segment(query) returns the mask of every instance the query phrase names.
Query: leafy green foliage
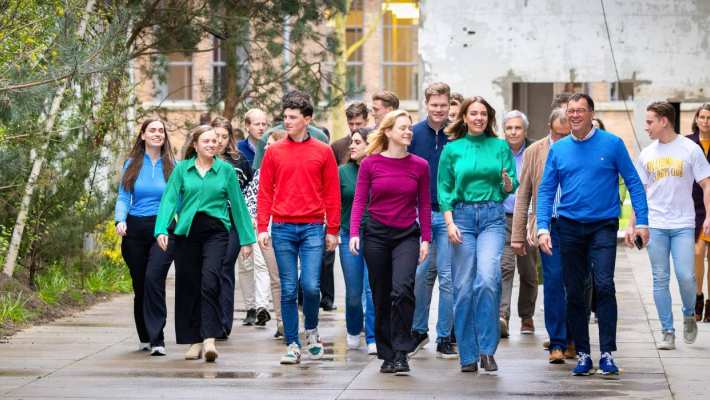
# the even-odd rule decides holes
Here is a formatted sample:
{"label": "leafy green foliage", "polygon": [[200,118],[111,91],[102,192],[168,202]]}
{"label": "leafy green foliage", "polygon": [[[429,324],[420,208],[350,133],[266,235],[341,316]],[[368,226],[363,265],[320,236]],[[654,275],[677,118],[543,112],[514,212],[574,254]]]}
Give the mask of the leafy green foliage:
{"label": "leafy green foliage", "polygon": [[20,323],[25,321],[32,317],[32,312],[26,308],[28,300],[21,291],[20,293],[6,293],[0,294],[0,325],[7,322]]}

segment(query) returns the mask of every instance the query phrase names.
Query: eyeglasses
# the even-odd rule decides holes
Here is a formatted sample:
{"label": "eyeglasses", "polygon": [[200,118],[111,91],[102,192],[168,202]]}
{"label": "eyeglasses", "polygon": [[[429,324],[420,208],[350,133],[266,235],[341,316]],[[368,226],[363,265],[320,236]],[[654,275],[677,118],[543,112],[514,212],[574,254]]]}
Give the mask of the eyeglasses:
{"label": "eyeglasses", "polygon": [[581,109],[567,109],[566,112],[569,115],[583,115],[588,112],[588,111],[589,110],[580,108]]}

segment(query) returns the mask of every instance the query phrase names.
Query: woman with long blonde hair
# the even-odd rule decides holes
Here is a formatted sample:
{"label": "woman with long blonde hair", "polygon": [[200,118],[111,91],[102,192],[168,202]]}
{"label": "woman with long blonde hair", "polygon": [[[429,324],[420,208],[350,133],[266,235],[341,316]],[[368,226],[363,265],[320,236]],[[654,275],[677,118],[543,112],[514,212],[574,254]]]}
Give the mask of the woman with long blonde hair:
{"label": "woman with long blonde hair", "polygon": [[414,293],[415,272],[418,264],[426,258],[431,237],[431,204],[429,188],[429,169],[427,161],[406,151],[412,139],[412,119],[406,111],[396,110],[386,115],[376,130],[368,136],[369,144],[367,150],[368,156],[360,164],[351,214],[349,249],[356,256],[360,250],[360,235],[362,218],[366,205],[369,215],[363,230],[363,252],[369,275],[375,309],[375,335],[378,358],[384,360],[379,372],[406,375],[410,369],[406,355],[415,348],[411,333],[415,302]]}

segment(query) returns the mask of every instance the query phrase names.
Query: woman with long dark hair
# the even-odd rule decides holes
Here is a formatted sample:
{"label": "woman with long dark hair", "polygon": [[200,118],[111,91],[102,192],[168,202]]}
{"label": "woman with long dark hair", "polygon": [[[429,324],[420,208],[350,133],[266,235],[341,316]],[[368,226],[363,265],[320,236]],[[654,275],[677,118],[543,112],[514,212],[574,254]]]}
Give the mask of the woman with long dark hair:
{"label": "woman with long dark hair", "polygon": [[407,355],[415,346],[411,333],[415,305],[414,282],[417,265],[426,258],[431,238],[431,206],[429,184],[429,169],[427,161],[406,151],[412,139],[411,118],[406,111],[396,110],[385,115],[378,128],[369,135],[368,157],[362,161],[358,174],[351,214],[349,249],[354,256],[360,251],[360,226],[366,206],[369,214],[363,232],[363,254],[367,265],[375,309],[375,333],[378,358],[384,360],[379,372],[406,375],[410,370]]}
{"label": "woman with long dark hair", "polygon": [[346,341],[348,349],[354,350],[360,348],[360,334],[363,329],[364,320],[365,338],[369,354],[377,354],[374,331],[374,308],[365,261],[362,255],[353,255],[348,250],[350,239],[350,219],[358,172],[361,161],[365,158],[368,143],[367,138],[370,128],[359,128],[350,135],[349,158],[347,162],[339,167],[339,176],[341,196],[341,225],[339,251],[345,284],[346,307],[345,311],[347,332]]}
{"label": "woman with long dark hair", "polygon": [[[214,128],[217,138],[217,155],[230,164],[234,168],[241,192],[244,193],[253,176],[250,164],[236,147],[236,139],[231,122],[224,117],[216,117],[209,125]],[[231,333],[233,325],[234,309],[235,277],[235,265],[237,261],[239,248],[239,239],[236,230],[232,228],[229,233],[229,243],[226,256],[223,265],[220,289],[220,303],[222,310],[222,320],[226,335],[220,339],[226,339]]]}
{"label": "woman with long dark hair", "polygon": [[506,234],[505,212],[502,204],[504,199],[517,188],[516,169],[511,151],[507,143],[495,135],[495,111],[483,97],[475,97],[464,100],[455,121],[445,129],[453,141],[446,146],[441,154],[438,176],[438,194],[440,207],[446,221],[449,239],[454,245],[452,264],[454,295],[454,324],[458,345],[462,372],[477,372],[479,359],[482,367],[487,371],[494,371],[498,369],[494,356],[500,338],[499,309],[501,294],[501,260]]}
{"label": "woman with long dark hair", "polygon": [[[710,267],[705,271],[705,261],[706,257],[710,262],[710,251],[708,251],[710,240],[710,236],[703,234],[703,224],[706,214],[703,197],[703,191],[696,181],[693,185],[693,190],[692,195],[695,207],[695,222],[696,226],[695,233],[696,244],[695,247],[695,268],[696,290],[695,319],[698,321],[710,322]],[[694,116],[692,126],[692,134],[687,137],[692,140],[702,148],[705,155],[710,163],[710,103],[705,103],[699,107]],[[704,281],[707,281],[708,291],[708,298],[705,299],[703,288]]]}
{"label": "woman with long dark hair", "polygon": [[250,255],[255,238],[244,200],[239,188],[236,175],[231,165],[217,157],[217,136],[213,127],[202,125],[191,130],[184,161],[178,164],[168,183],[161,201],[155,231],[158,243],[165,251],[168,247],[168,226],[173,219],[177,220],[174,232],[175,236],[176,297],[175,301],[176,331],[177,344],[191,344],[185,359],[199,359],[204,355],[206,362],[214,362],[218,355],[214,339],[225,336],[219,297],[223,264],[229,243],[229,232],[234,224],[245,257]]}
{"label": "woman with long dark hair", "polygon": [[175,164],[174,157],[164,122],[158,119],[148,119],[142,124],[131,151],[124,165],[115,210],[116,233],[122,237],[121,252],[124,259],[129,268],[134,292],[134,318],[140,341],[139,350],[144,351],[150,350],[152,355],[160,356],[166,354],[163,331],[165,325],[167,312],[165,298],[165,280],[173,258],[172,242],[165,252],[159,248],[153,235],[161,197]]}

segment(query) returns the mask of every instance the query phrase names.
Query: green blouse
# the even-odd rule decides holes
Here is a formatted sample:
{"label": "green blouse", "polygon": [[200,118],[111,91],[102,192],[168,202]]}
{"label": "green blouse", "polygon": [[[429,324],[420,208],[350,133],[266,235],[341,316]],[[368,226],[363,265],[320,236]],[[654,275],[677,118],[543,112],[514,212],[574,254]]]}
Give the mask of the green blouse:
{"label": "green blouse", "polygon": [[513,183],[512,193],[516,190],[519,184],[516,175],[516,166],[508,144],[502,139],[481,134],[476,136],[469,135],[453,141],[445,146],[441,154],[437,180],[438,198],[441,211],[451,211],[456,203],[471,203],[491,201],[501,202],[508,196],[503,187],[502,170],[505,168]]}
{"label": "green blouse", "polygon": [[214,163],[204,176],[200,175],[195,165],[196,158],[180,161],[171,175],[161,200],[154,232],[155,236],[168,233],[167,229],[173,218],[177,215],[177,222],[174,233],[178,235],[188,235],[195,213],[202,212],[222,221],[227,231],[231,230],[231,222],[229,217],[227,202],[231,204],[232,217],[242,246],[252,244],[256,241],[252,224],[246,205],[239,187],[235,172],[232,166],[225,161],[215,158]]}
{"label": "green blouse", "polygon": [[355,163],[350,161],[339,167],[339,177],[341,197],[341,222],[340,226],[342,232],[349,232],[352,206],[354,198],[357,177],[359,166]]}

